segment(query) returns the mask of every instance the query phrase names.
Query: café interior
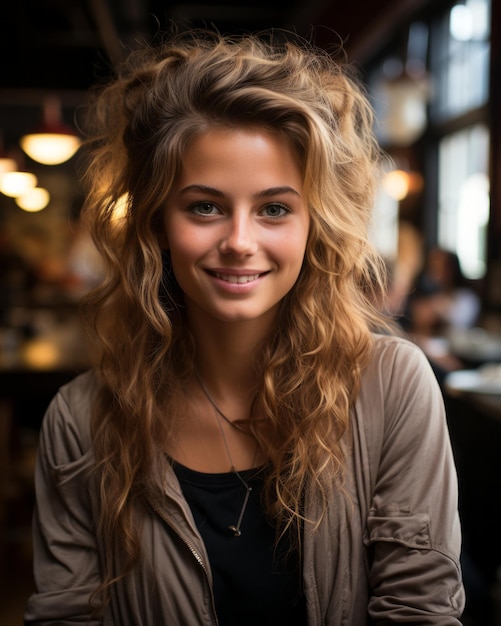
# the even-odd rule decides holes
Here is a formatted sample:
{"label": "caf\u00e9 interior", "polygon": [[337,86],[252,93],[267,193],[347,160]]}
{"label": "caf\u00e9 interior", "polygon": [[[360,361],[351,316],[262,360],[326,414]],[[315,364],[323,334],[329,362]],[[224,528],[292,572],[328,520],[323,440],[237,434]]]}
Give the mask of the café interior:
{"label": "caf\u00e9 interior", "polygon": [[[174,23],[179,30],[201,27],[236,33],[275,28],[304,37],[339,55],[341,48],[365,85],[375,111],[375,132],[388,159],[376,204],[371,235],[388,265],[389,279],[384,306],[406,335],[426,352],[442,389],[459,480],[463,543],[462,564],[467,597],[464,625],[501,626],[501,0],[354,0],[346,4],[331,0],[185,2],[181,0],[17,0],[2,8],[0,95],[0,621],[3,626],[21,625],[24,605],[33,587],[31,568],[31,519],[34,498],[33,475],[39,429],[47,404],[60,386],[89,367],[92,357],[79,321],[79,300],[99,281],[100,267],[97,251],[78,222],[84,199],[78,176],[83,128],[80,115],[92,86],[106,81],[126,53],[144,42],[156,42]],[[38,144],[44,138],[63,145]]]}

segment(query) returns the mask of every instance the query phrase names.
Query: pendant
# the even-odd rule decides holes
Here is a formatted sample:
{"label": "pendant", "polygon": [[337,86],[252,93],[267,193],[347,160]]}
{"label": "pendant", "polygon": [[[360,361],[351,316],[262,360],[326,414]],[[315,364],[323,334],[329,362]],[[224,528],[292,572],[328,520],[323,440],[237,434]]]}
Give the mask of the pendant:
{"label": "pendant", "polygon": [[233,467],[232,470],[240,480],[246,488],[246,492],[242,508],[236,525],[231,525],[228,527],[233,533],[235,537],[240,537],[242,533],[240,529],[241,525],[246,509],[250,494],[252,492],[252,488],[245,482]]}
{"label": "pendant", "polygon": [[231,525],[227,528],[232,531],[235,537],[240,537],[242,533],[241,532],[240,528],[234,525]]}

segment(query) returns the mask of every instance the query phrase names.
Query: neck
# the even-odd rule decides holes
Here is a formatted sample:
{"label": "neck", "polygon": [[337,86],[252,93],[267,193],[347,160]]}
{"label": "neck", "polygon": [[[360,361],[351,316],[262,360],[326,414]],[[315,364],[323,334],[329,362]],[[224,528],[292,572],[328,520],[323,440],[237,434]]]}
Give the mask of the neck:
{"label": "neck", "polygon": [[258,324],[255,319],[248,322],[230,323],[217,320],[200,318],[202,323],[190,325],[196,345],[196,367],[199,374],[215,403],[233,421],[244,423],[252,417],[252,404],[261,383],[260,374],[256,367],[260,362],[262,347],[270,331],[264,332],[263,323]]}
{"label": "neck", "polygon": [[[231,452],[231,464],[238,470],[250,468],[266,462],[259,450],[256,458],[256,440],[248,435],[248,420],[262,415],[253,415],[252,404],[260,383],[259,375],[254,364],[259,361],[260,350],[267,335],[263,333],[263,325],[223,323],[206,316],[189,316],[189,326],[196,345],[195,365],[197,373],[189,383],[183,386],[182,412],[189,417],[176,423],[176,436],[169,444],[169,454],[179,462],[198,471],[219,472],[228,471],[228,459],[223,441],[225,440]],[[241,432],[221,418],[211,402],[216,404],[219,410],[232,422],[238,422],[246,432]],[[201,381],[212,401],[208,400],[199,381]],[[224,439],[221,435],[220,428],[224,428]]]}
{"label": "neck", "polygon": [[238,394],[253,387],[256,381],[255,363],[259,361],[259,355],[264,342],[271,331],[268,326],[265,330],[262,323],[258,323],[254,320],[234,323],[223,322],[209,318],[198,323],[197,320],[190,320],[190,328],[196,344],[196,358],[197,368],[202,378],[214,394],[227,397],[238,390]]}

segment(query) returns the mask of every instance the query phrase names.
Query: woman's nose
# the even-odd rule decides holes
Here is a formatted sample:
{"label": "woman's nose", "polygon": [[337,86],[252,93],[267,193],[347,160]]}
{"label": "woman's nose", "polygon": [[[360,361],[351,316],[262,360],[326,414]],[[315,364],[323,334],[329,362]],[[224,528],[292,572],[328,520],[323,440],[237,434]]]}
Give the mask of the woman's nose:
{"label": "woman's nose", "polygon": [[225,233],[219,247],[221,254],[231,254],[237,257],[242,257],[251,255],[255,253],[258,246],[256,229],[250,216],[242,214],[235,214],[227,221]]}

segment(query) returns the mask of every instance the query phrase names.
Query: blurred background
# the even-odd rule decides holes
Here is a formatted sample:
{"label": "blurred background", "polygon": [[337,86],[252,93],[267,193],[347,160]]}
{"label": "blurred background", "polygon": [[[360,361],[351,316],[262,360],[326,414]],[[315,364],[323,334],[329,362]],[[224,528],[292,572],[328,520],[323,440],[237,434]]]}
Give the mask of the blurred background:
{"label": "blurred background", "polygon": [[309,0],[201,1],[196,3],[160,0],[10,0],[3,3],[0,24],[0,571],[0,623],[5,626],[21,625],[24,603],[32,589],[30,524],[33,502],[33,469],[39,429],[47,404],[59,386],[87,367],[90,360],[78,317],[78,299],[99,280],[99,259],[78,223],[83,199],[78,179],[79,113],[87,98],[89,87],[110,77],[116,64],[131,50],[145,42],[153,42],[174,22],[179,28],[208,27],[230,34],[273,28],[290,30],[331,51],[342,45],[367,88],[376,113],[376,133],[389,158],[371,232],[388,265],[390,277],[388,300],[381,304],[399,321],[404,332],[426,352],[443,390],[459,477],[464,539],[463,567],[469,600],[463,623],[481,626],[501,625],[501,238],[501,0],[350,0]]}

